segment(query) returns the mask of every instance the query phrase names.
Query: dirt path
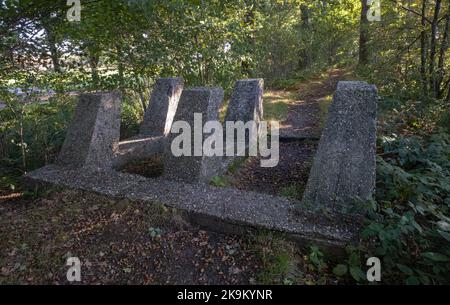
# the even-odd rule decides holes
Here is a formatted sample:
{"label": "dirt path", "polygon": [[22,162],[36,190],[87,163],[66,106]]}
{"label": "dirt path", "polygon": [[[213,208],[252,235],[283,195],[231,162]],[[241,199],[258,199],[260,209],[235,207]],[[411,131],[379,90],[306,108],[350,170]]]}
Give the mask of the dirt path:
{"label": "dirt path", "polygon": [[320,137],[321,129],[321,123],[323,119],[323,112],[330,97],[336,89],[337,83],[345,78],[344,73],[340,70],[333,69],[329,71],[326,78],[312,79],[314,80],[299,84],[295,91],[297,96],[296,101],[290,105],[286,121],[281,122],[280,138],[299,139],[312,137],[316,138]]}
{"label": "dirt path", "polygon": [[286,120],[280,123],[280,162],[275,168],[261,168],[259,158],[250,158],[244,163],[239,171],[231,180],[231,184],[239,189],[292,197],[300,199],[307,181],[313,158],[326,114],[326,109],[336,88],[338,81],[346,79],[344,72],[340,70],[329,70],[327,77],[317,78],[301,84],[295,87],[294,101],[289,101],[289,107]]}

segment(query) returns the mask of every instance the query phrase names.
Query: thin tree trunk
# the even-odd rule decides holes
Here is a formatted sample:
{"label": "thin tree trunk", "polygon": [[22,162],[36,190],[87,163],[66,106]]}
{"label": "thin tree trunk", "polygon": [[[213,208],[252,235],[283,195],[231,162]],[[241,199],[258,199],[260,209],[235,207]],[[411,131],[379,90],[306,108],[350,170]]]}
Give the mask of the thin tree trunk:
{"label": "thin tree trunk", "polygon": [[[299,65],[300,69],[305,69],[311,66],[312,59],[311,52],[308,41],[306,41],[310,39],[303,39],[302,43],[304,44],[304,45],[301,50],[300,55],[300,60]],[[309,10],[307,5],[303,3],[300,7],[301,15],[301,27],[303,36],[308,37],[310,33],[310,23]]]}
{"label": "thin tree trunk", "polygon": [[125,89],[124,72],[123,55],[122,49],[120,45],[119,44],[116,46],[117,56],[118,69],[119,85],[119,90],[124,94]]}
{"label": "thin tree trunk", "polygon": [[365,66],[367,65],[369,61],[368,46],[367,47],[368,39],[368,30],[369,22],[367,18],[368,9],[367,0],[361,0],[361,5],[362,5],[361,9],[360,24],[359,50],[359,66]]}
{"label": "thin tree trunk", "polygon": [[[255,26],[255,12],[256,4],[255,0],[244,0],[245,12],[243,23],[252,30],[246,35],[245,40],[246,44],[248,45],[250,50],[254,49],[255,42],[254,38]],[[241,60],[241,68],[242,74],[246,76],[250,76],[252,72],[252,68],[250,62],[245,58]]]}
{"label": "thin tree trunk", "polygon": [[91,73],[92,81],[96,88],[99,82],[99,77],[97,68],[98,66],[98,62],[99,60],[97,55],[93,54],[89,54],[89,64],[91,69]]}
{"label": "thin tree trunk", "polygon": [[20,142],[21,148],[22,164],[23,170],[26,171],[27,164],[26,157],[26,153],[24,135],[24,107],[22,104],[21,107],[19,119],[19,128]]}
{"label": "thin tree trunk", "polygon": [[59,54],[56,42],[56,38],[52,32],[51,27],[49,26],[44,25],[44,30],[46,34],[47,38],[48,46],[49,44],[50,57],[52,61],[53,69],[56,72],[61,72],[61,68],[59,58]]}
{"label": "thin tree trunk", "polygon": [[426,73],[427,55],[427,46],[426,23],[426,16],[427,0],[422,0],[421,19],[421,36],[420,40],[421,52],[421,62],[420,73],[422,85],[422,89],[425,96],[428,92],[428,82]]}
{"label": "thin tree trunk", "polygon": [[446,88],[445,87],[441,89],[442,82],[444,78],[444,64],[446,52],[448,48],[448,41],[450,21],[450,3],[448,6],[448,10],[446,15],[444,27],[444,32],[442,40],[439,54],[438,67],[437,72],[438,70],[438,75],[437,82],[436,86],[438,91],[438,98],[441,98],[444,93]]}
{"label": "thin tree trunk", "polygon": [[438,22],[439,14],[441,6],[441,0],[436,0],[435,8],[434,10],[434,14],[431,26],[431,30],[430,53],[429,73],[430,77],[430,88],[436,98],[438,95],[438,91],[436,87],[437,84],[436,79],[435,63],[436,51],[436,38],[438,26]]}
{"label": "thin tree trunk", "polygon": [[56,44],[54,41],[49,41],[50,47],[51,57],[53,65],[54,71],[59,73],[61,72],[61,68],[59,60],[59,56]]}

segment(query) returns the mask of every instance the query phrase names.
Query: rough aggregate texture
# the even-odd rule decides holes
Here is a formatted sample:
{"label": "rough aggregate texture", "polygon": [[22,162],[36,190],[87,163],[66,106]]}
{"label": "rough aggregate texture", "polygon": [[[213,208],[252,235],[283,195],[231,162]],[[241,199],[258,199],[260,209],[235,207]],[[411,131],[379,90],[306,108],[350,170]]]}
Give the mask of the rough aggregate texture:
{"label": "rough aggregate texture", "polygon": [[309,177],[303,198],[303,203],[335,209],[345,209],[360,212],[359,200],[366,200],[370,199],[375,187],[376,153],[376,119],[378,95],[376,87],[363,82],[343,81],[339,84],[330,106],[328,118],[322,135]]}
{"label": "rough aggregate texture", "polygon": [[64,143],[59,156],[57,160],[57,164],[78,168],[82,167],[105,168],[111,168],[113,165],[113,151],[119,140],[120,136],[120,125],[121,97],[119,91],[114,91],[107,93],[95,93],[81,94],[75,111],[74,118],[68,129]]}

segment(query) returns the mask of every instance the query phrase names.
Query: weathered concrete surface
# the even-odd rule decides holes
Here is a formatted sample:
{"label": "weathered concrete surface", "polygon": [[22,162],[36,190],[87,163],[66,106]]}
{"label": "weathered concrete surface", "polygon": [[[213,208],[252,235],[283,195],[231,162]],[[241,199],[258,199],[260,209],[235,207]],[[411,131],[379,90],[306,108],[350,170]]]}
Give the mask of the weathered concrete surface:
{"label": "weathered concrete surface", "polygon": [[[251,121],[255,122],[255,137],[259,136],[258,130],[260,121],[262,120],[263,114],[263,97],[264,83],[263,79],[244,79],[236,82],[234,87],[225,118],[225,122],[242,122],[245,124]],[[239,144],[245,148],[245,152],[239,152],[248,155],[250,143],[250,131],[247,129],[245,133],[245,137],[241,140],[236,133],[234,136],[234,151],[238,152],[238,142],[243,141]],[[229,164],[234,160],[233,156],[226,156],[223,161]],[[224,132],[226,132],[226,123],[224,127]]]}
{"label": "weathered concrete surface", "polygon": [[66,187],[91,191],[120,198],[126,197],[132,200],[142,200],[151,203],[160,203],[186,212],[191,220],[212,230],[222,232],[244,234],[249,230],[260,229],[274,230],[286,233],[290,237],[303,243],[313,243],[332,248],[342,248],[355,240],[357,230],[353,224],[344,222],[341,217],[328,218],[305,211],[300,213],[293,208],[296,202],[283,198],[252,192],[246,192],[231,188],[218,188],[202,184],[192,184],[166,180],[160,178],[156,179],[145,178],[141,176],[111,171],[95,171],[88,169],[81,170],[65,168],[54,165],[50,165],[27,174],[26,178],[34,183],[51,184]]}
{"label": "weathered concrete surface", "polygon": [[73,120],[68,129],[65,140],[57,161],[59,165],[79,168],[83,167],[102,168],[111,168],[113,165],[113,152],[114,146],[118,143],[120,135],[120,125],[121,95],[117,90],[112,92],[81,94],[75,112]]}
{"label": "weathered concrete surface", "polygon": [[148,136],[138,135],[138,136],[121,141],[118,145],[116,150],[115,150],[113,163],[115,168],[120,168],[130,162],[144,160],[154,155],[162,154],[164,150],[165,137],[161,136]]}
{"label": "weathered concrete surface", "polygon": [[39,184],[52,184],[52,185],[77,189],[92,191],[114,197],[119,197],[135,183],[144,182],[147,178],[135,175],[131,179],[129,174],[119,172],[111,170],[94,170],[90,168],[77,169],[58,166],[59,165],[52,164],[29,173],[25,177],[26,185]]}
{"label": "weathered concrete surface", "polygon": [[234,87],[225,118],[225,121],[240,121],[247,122],[252,120],[258,123],[262,120],[263,114],[263,91],[264,83],[263,79],[244,79],[236,82]]}
{"label": "weathered concrete surface", "polygon": [[303,204],[319,208],[336,209],[356,212],[361,212],[361,200],[366,200],[370,198],[374,190],[375,185],[376,155],[376,120],[378,95],[376,87],[363,82],[350,82],[344,81],[338,83],[337,89],[330,107],[328,117],[313,164],[303,198]]}
{"label": "weathered concrete surface", "polygon": [[162,154],[164,150],[165,137],[169,134],[178,105],[183,88],[183,78],[161,78],[156,81],[153,89],[150,103],[140,127],[140,133],[135,137],[121,141],[115,151],[113,164],[115,168],[120,168],[130,162],[135,161],[144,160],[156,154]]}
{"label": "weathered concrete surface", "polygon": [[144,118],[140,128],[140,134],[148,136],[166,136],[169,134],[170,130],[178,105],[179,99],[183,89],[183,78],[161,78],[156,81],[153,90],[149,106],[144,116]]}
{"label": "weathered concrete surface", "polygon": [[[194,88],[183,90],[175,117],[173,122],[180,121],[184,121],[188,123],[191,128],[191,145],[187,145],[191,150],[191,156],[174,156],[171,150],[172,141],[181,134],[170,133],[165,146],[164,155],[164,170],[163,177],[167,179],[172,180],[194,183],[207,183],[217,174],[219,170],[216,165],[220,165],[220,162],[215,161],[220,157],[194,156],[194,113],[202,115],[201,129],[203,128],[203,124],[208,121],[219,121],[219,109],[223,101],[223,90],[220,88]],[[200,139],[202,146],[204,141],[209,135],[204,133]]]}

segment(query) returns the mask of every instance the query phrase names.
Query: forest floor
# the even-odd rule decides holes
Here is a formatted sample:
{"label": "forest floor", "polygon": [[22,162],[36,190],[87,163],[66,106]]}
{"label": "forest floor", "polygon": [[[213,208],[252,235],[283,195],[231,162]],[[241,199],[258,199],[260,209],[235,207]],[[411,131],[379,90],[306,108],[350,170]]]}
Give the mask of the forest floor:
{"label": "forest floor", "polygon": [[[280,234],[264,232],[244,237],[207,232],[186,222],[178,212],[161,206],[115,199],[80,191],[55,189],[45,194],[31,194],[17,190],[0,190],[0,283],[67,284],[66,273],[69,267],[65,264],[67,257],[78,257],[82,263],[82,284],[250,284],[254,283],[273,284],[292,284],[337,283],[336,279],[317,253],[304,252],[282,238]],[[261,168],[257,159],[248,159],[231,178],[231,184],[242,189],[266,192],[288,196],[298,197],[306,181],[317,140],[301,138],[319,136],[328,104],[335,89],[337,81],[345,78],[345,74],[338,70],[332,70],[325,76],[300,83],[287,90],[268,91],[265,97],[266,119],[284,119],[280,126],[287,131],[282,137],[288,140],[280,144],[280,164],[274,168]]]}

